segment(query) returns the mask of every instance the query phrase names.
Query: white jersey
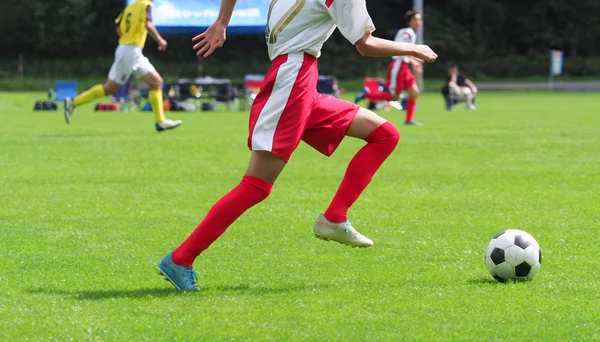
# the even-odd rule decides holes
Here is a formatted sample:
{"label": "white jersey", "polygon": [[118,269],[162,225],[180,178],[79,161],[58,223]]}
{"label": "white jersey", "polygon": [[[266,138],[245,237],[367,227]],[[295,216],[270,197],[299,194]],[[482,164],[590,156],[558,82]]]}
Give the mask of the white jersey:
{"label": "white jersey", "polygon": [[[400,29],[397,33],[394,40],[397,42],[408,43],[416,44],[416,34],[414,30],[410,27],[406,28]],[[402,62],[409,63],[410,61],[410,57],[408,56],[395,56],[394,59],[404,61]]]}
{"label": "white jersey", "polygon": [[375,28],[366,8],[365,0],[271,0],[269,8],[266,30],[266,40],[268,48],[269,58],[273,60],[280,55],[297,52],[305,52],[316,57],[320,56],[322,46],[337,27],[345,38],[353,44],[360,40],[366,32],[373,32]]}

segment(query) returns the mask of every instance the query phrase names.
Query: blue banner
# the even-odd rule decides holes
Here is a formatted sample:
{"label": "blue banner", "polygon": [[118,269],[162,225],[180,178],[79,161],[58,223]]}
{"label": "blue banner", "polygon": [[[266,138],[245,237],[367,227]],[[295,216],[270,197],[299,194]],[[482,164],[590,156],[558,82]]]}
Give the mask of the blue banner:
{"label": "blue banner", "polygon": [[[198,34],[212,24],[218,16],[221,0],[154,0],[152,7],[152,15],[153,21],[159,32],[166,34]],[[253,34],[264,33],[267,19],[269,0],[238,0],[235,7],[230,24],[227,31],[230,34]],[[134,2],[137,0],[127,0],[127,5]]]}

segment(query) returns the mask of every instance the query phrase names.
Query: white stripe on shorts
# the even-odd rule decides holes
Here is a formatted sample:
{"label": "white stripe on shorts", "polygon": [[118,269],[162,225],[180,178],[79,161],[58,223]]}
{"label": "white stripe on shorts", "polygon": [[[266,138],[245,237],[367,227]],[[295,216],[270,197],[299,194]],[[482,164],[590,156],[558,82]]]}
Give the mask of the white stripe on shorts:
{"label": "white stripe on shorts", "polygon": [[274,135],[279,122],[289,98],[304,60],[304,53],[296,55],[292,54],[288,55],[288,60],[279,67],[271,94],[267,100],[265,105],[259,115],[252,133],[252,151],[272,151]]}
{"label": "white stripe on shorts", "polygon": [[389,92],[394,95],[396,92],[398,77],[398,73],[400,69],[402,62],[401,60],[395,59],[394,58],[393,64],[394,62],[391,72],[390,79]]}

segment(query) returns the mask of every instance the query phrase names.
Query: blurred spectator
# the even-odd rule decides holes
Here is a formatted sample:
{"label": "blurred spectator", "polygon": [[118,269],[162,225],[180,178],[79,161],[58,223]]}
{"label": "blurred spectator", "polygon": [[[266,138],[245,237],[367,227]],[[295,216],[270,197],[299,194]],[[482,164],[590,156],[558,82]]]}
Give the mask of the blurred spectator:
{"label": "blurred spectator", "polygon": [[478,92],[478,90],[474,83],[470,81],[466,75],[460,72],[456,64],[450,64],[448,68],[448,76],[446,84],[441,90],[446,102],[446,110],[452,110],[457,103],[465,102],[467,110],[475,110],[475,98]]}

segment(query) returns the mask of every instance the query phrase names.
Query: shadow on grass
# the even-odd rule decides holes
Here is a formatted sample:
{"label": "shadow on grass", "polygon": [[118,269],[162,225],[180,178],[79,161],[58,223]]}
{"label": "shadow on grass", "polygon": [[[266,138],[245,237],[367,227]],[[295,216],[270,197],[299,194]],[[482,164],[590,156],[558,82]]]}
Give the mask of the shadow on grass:
{"label": "shadow on grass", "polygon": [[297,292],[314,292],[334,287],[337,285],[331,284],[291,284],[283,286],[272,287],[266,286],[253,286],[246,283],[230,285],[204,286],[200,290],[211,294],[220,293],[242,293],[254,295],[273,294],[279,294]]}
{"label": "shadow on grass", "polygon": [[468,281],[471,284],[481,285],[485,285],[504,284],[492,278],[488,277],[482,277],[480,278],[475,278]]}
{"label": "shadow on grass", "polygon": [[241,293],[249,295],[257,295],[287,293],[298,292],[310,292],[335,287],[331,284],[299,284],[286,286],[276,287],[252,286],[248,284],[213,286],[203,286],[199,292],[187,292],[179,291],[171,287],[159,288],[146,288],[127,290],[120,290],[116,289],[108,290],[67,290],[47,288],[34,288],[27,291],[31,294],[56,295],[70,297],[77,300],[86,301],[127,298],[137,299],[144,298],[159,298],[172,297],[186,295],[217,295],[229,293]]}
{"label": "shadow on grass", "polygon": [[173,288],[147,288],[127,290],[62,290],[47,288],[38,288],[27,291],[32,294],[39,294],[58,295],[70,297],[79,300],[101,300],[108,299],[131,298],[148,298],[165,297],[181,295],[185,295],[186,293],[178,291]]}

